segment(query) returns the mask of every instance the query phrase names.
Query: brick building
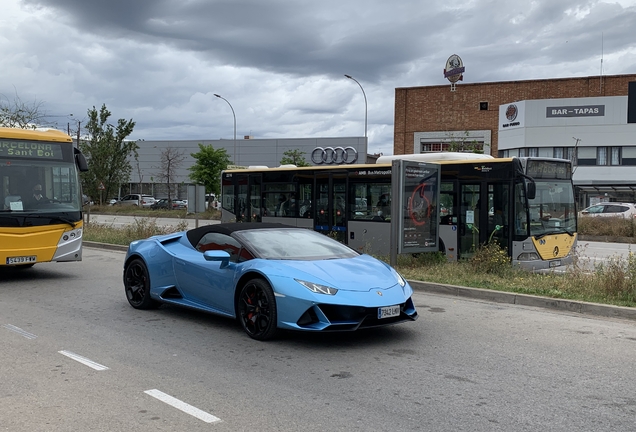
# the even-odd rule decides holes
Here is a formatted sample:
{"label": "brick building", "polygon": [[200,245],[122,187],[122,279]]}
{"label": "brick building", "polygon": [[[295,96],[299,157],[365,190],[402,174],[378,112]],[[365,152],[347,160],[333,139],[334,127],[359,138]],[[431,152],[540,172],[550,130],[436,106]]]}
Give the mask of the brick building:
{"label": "brick building", "polygon": [[[453,92],[450,85],[402,88],[395,88],[395,101],[394,154],[422,153],[432,151],[481,149],[492,156],[539,156],[572,158],[575,168],[574,180],[579,196],[579,207],[602,200],[636,201],[636,123],[628,122],[628,105],[631,109],[631,118],[636,117],[636,74],[625,75],[462,84],[458,84]],[[506,108],[514,105],[515,112],[519,109],[519,119],[513,123],[506,120]]]}

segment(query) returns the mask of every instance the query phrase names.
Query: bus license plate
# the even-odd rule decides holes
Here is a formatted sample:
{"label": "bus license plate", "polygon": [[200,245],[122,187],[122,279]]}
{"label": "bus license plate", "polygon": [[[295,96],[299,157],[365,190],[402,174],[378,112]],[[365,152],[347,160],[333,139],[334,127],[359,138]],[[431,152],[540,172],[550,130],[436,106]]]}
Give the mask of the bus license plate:
{"label": "bus license plate", "polygon": [[20,256],[16,257],[7,257],[6,259],[6,263],[7,265],[16,264],[31,263],[35,263],[37,261],[36,256]]}
{"label": "bus license plate", "polygon": [[386,318],[395,317],[400,315],[400,308],[399,304],[394,306],[382,307],[378,308],[378,319],[382,319]]}
{"label": "bus license plate", "polygon": [[549,264],[550,267],[554,267],[561,266],[561,260],[552,260],[554,261],[550,261]]}

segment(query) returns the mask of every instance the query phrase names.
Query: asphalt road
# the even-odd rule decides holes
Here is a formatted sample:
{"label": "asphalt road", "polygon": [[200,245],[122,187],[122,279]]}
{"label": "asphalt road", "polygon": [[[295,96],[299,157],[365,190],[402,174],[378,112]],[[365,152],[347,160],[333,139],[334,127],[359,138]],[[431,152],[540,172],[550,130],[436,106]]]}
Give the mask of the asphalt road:
{"label": "asphalt road", "polygon": [[632,321],[596,318],[533,308],[416,292],[414,298],[421,317],[416,322],[358,333],[316,335],[285,333],[272,342],[257,342],[248,338],[234,321],[168,306],[155,311],[138,311],[126,304],[121,279],[123,252],[86,248],[83,263],[40,263],[28,271],[0,271],[0,430],[15,431],[248,431],[538,431],[633,431],[636,408],[634,352],[636,348],[636,324]]}

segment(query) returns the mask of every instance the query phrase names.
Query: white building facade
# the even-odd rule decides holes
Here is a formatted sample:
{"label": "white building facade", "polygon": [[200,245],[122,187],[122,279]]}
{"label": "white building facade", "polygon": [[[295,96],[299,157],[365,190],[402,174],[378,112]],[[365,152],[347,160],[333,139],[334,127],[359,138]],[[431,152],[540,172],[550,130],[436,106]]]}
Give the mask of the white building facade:
{"label": "white building facade", "polygon": [[262,166],[275,167],[280,165],[286,151],[295,150],[302,152],[306,161],[312,165],[337,164],[364,164],[367,160],[367,137],[300,138],[258,139],[247,137],[243,139],[231,140],[168,140],[154,141],[146,140],[138,141],[138,158],[129,158],[132,169],[129,183],[121,187],[120,194],[133,193],[147,193],[159,198],[168,197],[165,185],[158,181],[161,171],[162,153],[169,149],[179,152],[183,155],[183,160],[175,171],[175,187],[172,193],[172,198],[186,198],[187,185],[192,183],[189,169],[196,161],[191,155],[200,151],[199,144],[217,149],[225,149],[230,159],[237,166]]}
{"label": "white building facade", "polygon": [[601,201],[636,202],[636,123],[628,123],[628,96],[527,100],[499,105],[498,153],[499,157],[522,156],[557,157],[573,160],[573,180],[576,187],[579,209]]}

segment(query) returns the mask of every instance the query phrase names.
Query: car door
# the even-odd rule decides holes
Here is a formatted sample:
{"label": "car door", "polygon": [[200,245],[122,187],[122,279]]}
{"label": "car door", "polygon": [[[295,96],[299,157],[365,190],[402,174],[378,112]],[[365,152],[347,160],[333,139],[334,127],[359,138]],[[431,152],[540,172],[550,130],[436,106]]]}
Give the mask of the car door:
{"label": "car door", "polygon": [[[174,256],[174,271],[180,289],[186,299],[216,310],[222,313],[234,315],[234,292],[236,267],[241,246],[235,239],[227,235],[219,233],[209,233],[202,237],[196,246],[197,252],[186,256]],[[208,250],[220,250],[227,251],[230,255],[230,264],[223,269],[220,262],[206,261],[202,253]]]}
{"label": "car door", "polygon": [[625,218],[628,210],[629,210],[629,208],[625,206],[616,204],[613,204],[605,206],[605,210],[604,215],[610,217],[620,217]]}

